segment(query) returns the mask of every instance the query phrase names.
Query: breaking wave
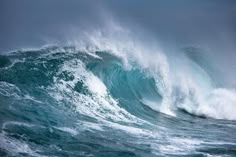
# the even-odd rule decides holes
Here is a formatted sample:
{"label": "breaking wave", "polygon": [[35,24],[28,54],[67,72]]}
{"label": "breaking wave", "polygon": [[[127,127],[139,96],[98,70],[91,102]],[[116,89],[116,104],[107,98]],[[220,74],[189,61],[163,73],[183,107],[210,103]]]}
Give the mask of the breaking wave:
{"label": "breaking wave", "polygon": [[[11,147],[19,144],[20,140],[15,140],[8,131],[12,128],[19,134],[24,130],[32,134],[50,134],[50,132],[67,132],[75,137],[78,134],[84,129],[103,131],[108,127],[113,128],[134,134],[151,137],[153,140],[161,135],[168,141],[168,137],[164,133],[165,127],[160,124],[159,133],[154,133],[148,128],[152,127],[158,121],[154,116],[160,114],[165,117],[184,118],[190,115],[219,119],[232,120],[236,120],[236,93],[234,89],[227,89],[218,85],[214,75],[209,70],[210,65],[202,63],[198,56],[203,57],[201,53],[196,52],[197,48],[189,48],[184,50],[184,52],[177,55],[165,53],[160,49],[129,38],[127,36],[124,38],[119,36],[115,38],[111,35],[106,36],[101,32],[96,32],[94,35],[88,34],[83,40],[75,42],[69,46],[47,46],[41,49],[16,51],[0,56],[0,91],[2,108],[6,108],[1,113],[5,117],[4,124],[2,124],[1,143],[1,149],[8,151],[14,154],[16,152],[22,154],[28,152],[33,156],[40,156],[43,146],[38,147],[36,144],[30,147],[26,144],[20,146],[18,150],[12,151]],[[185,142],[189,143],[190,151],[196,146],[204,141],[191,144],[187,139],[181,139],[184,141],[177,150],[176,145],[163,145],[156,150],[169,154],[174,153],[173,150],[183,153]],[[67,127],[67,123],[72,123],[74,122],[81,127]],[[47,145],[48,140],[42,139],[41,143],[37,144]],[[56,146],[51,146],[54,151],[62,149]],[[9,117],[15,117],[23,123],[15,122],[14,119]],[[80,152],[82,156],[90,155],[84,152]],[[21,129],[13,126],[23,125]],[[190,57],[194,53],[195,58]],[[8,119],[14,121],[9,123]],[[25,123],[25,121],[30,122],[30,124]],[[63,122],[64,126],[59,126]],[[51,126],[48,130],[46,126]],[[27,128],[33,128],[31,131]]]}

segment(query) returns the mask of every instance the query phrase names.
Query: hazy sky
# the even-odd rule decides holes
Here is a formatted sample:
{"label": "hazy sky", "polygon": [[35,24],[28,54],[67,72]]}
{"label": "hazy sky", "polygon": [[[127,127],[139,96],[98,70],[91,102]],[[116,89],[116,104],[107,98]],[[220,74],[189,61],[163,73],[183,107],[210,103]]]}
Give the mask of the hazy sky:
{"label": "hazy sky", "polygon": [[0,19],[1,23],[0,28],[0,51],[33,45],[40,45],[45,44],[45,38],[54,38],[58,40],[62,39],[65,34],[69,31],[70,27],[76,27],[82,30],[88,27],[98,27],[106,20],[100,15],[103,9],[109,14],[112,14],[118,21],[129,24],[135,24],[141,27],[155,35],[163,41],[183,44],[195,43],[199,43],[214,39],[214,40],[218,39],[220,43],[223,40],[235,41],[236,35],[236,0],[181,0],[127,0],[123,1],[111,0],[42,0],[0,0]]}

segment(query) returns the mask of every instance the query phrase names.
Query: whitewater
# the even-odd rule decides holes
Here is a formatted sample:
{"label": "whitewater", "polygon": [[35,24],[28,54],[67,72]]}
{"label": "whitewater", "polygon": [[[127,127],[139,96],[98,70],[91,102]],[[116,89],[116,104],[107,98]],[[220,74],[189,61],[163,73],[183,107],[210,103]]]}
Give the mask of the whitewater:
{"label": "whitewater", "polygon": [[114,156],[218,156],[236,156],[236,91],[223,86],[217,76],[221,74],[214,70],[214,65],[200,48],[194,47],[183,48],[176,53],[169,53],[157,46],[156,42],[147,42],[135,37],[134,33],[123,28],[113,26],[111,31],[105,29],[77,35],[76,39],[64,44],[47,45],[40,48],[28,49],[23,49],[2,53],[0,57],[0,139],[0,156],[105,156],[109,157]]}

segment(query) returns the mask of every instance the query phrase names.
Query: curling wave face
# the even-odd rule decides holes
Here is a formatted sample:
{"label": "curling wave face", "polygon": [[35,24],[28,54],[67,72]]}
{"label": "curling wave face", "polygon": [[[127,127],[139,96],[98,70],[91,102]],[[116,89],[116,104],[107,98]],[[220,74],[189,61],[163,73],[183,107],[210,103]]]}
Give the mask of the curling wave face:
{"label": "curling wave face", "polygon": [[[236,128],[235,121],[228,120],[236,120],[236,91],[219,87],[200,63],[184,54],[177,58],[165,55],[155,48],[142,47],[140,43],[104,38],[99,34],[95,36],[89,36],[89,43],[80,43],[80,45],[64,47],[52,46],[34,50],[16,51],[0,56],[0,99],[1,107],[0,122],[1,126],[0,143],[0,154],[14,156],[98,156],[146,156],[167,155],[185,155],[192,154],[205,156],[226,154],[231,155],[235,154],[236,138],[235,130]],[[208,121],[201,117],[209,117]]]}

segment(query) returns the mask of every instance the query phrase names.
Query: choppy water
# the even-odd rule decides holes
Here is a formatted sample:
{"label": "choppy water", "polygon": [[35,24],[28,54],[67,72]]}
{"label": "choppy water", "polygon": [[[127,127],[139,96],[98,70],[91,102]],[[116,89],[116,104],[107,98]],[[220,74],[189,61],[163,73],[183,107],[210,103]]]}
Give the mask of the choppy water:
{"label": "choppy water", "polygon": [[236,156],[236,94],[234,90],[218,87],[211,75],[209,66],[204,69],[203,60],[195,56],[183,55],[180,62],[172,59],[162,53],[141,53],[143,49],[127,46],[120,49],[102,44],[91,48],[71,47],[48,47],[32,50],[20,50],[0,55],[0,156],[99,156],[103,157],[140,156]]}

